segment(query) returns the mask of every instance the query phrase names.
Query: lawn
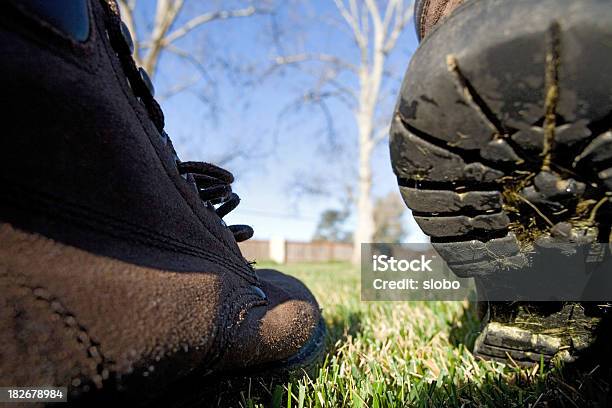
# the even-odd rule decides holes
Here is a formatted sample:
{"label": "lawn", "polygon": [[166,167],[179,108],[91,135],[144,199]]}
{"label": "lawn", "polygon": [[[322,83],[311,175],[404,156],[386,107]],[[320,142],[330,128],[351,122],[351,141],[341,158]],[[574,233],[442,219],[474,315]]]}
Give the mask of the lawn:
{"label": "lawn", "polygon": [[472,307],[465,302],[361,302],[359,291],[359,272],[347,263],[281,265],[275,267],[304,281],[318,298],[328,325],[328,353],[324,362],[315,374],[293,382],[275,386],[267,397],[250,399],[248,390],[244,392],[241,401],[242,406],[260,406],[264,400],[266,405],[289,407],[436,407],[505,406],[512,407],[591,406],[608,393],[608,382],[603,380],[605,370],[596,362],[579,369],[563,367],[536,367],[528,370],[508,365],[477,360],[470,352],[480,324]]}

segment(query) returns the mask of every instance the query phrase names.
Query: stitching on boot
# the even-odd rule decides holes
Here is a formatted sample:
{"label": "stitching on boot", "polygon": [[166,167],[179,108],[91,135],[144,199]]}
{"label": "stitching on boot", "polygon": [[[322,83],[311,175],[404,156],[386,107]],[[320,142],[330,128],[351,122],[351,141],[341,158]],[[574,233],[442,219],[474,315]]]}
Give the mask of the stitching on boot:
{"label": "stitching on boot", "polygon": [[77,342],[83,344],[86,349],[87,358],[93,361],[96,365],[96,371],[97,375],[89,379],[95,385],[97,389],[102,389],[104,382],[110,377],[110,371],[107,366],[113,363],[100,351],[100,343],[92,339],[87,328],[81,324],[74,314],[67,309],[58,298],[53,295],[45,288],[38,286],[35,289],[22,283],[22,287],[29,289],[32,295],[35,299],[45,301],[48,305],[52,312],[60,316],[66,328],[76,329],[78,333],[76,337]]}
{"label": "stitching on boot", "polygon": [[[253,295],[250,289],[250,284],[245,285],[244,282],[240,287],[233,291],[225,291],[223,298],[220,316],[226,316],[229,318],[220,322],[220,324],[214,327],[210,335],[215,341],[215,346],[211,346],[210,351],[203,357],[203,361],[207,361],[211,364],[202,364],[208,366],[214,366],[223,356],[227,345],[233,343],[234,335],[239,325],[240,315],[249,311],[254,307],[265,306],[268,302]],[[167,354],[173,354],[170,349]],[[147,241],[135,241],[141,243]],[[161,250],[166,248],[160,246]]]}
{"label": "stitching on boot", "polygon": [[[17,204],[29,207],[33,210],[74,221],[79,225],[85,226],[94,230],[129,242],[133,242],[177,253],[185,254],[205,259],[223,266],[228,269],[233,270],[248,281],[253,283],[253,277],[244,270],[244,266],[237,263],[228,258],[223,257],[168,236],[147,228],[96,210],[73,203],[68,202],[64,199],[48,193],[41,192],[31,193],[32,189],[17,185],[10,181],[0,177],[6,187],[15,189],[22,195],[29,195],[28,200]],[[34,202],[42,203],[45,208],[30,205]],[[129,236],[119,234],[114,231],[125,231]],[[60,207],[62,211],[53,211],[56,207]]]}
{"label": "stitching on boot", "polygon": [[[78,379],[81,383],[77,388],[82,388],[88,385],[83,383],[82,379],[85,378],[96,386],[97,389],[101,389],[105,380],[109,378],[111,370],[109,370],[108,365],[113,363],[113,361],[105,357],[100,348],[100,344],[92,339],[86,327],[79,322],[75,315],[68,310],[58,298],[45,288],[41,286],[32,287],[25,283],[25,276],[16,272],[5,270],[0,276],[4,277],[10,286],[25,288],[31,298],[45,302],[51,312],[59,316],[64,328],[76,331],[75,341],[85,347],[85,357],[95,363],[96,369],[96,375],[91,378],[87,375],[81,373],[76,377],[72,377],[71,381]],[[19,282],[13,282],[8,278],[12,276]]]}
{"label": "stitching on boot", "polygon": [[427,15],[431,0],[425,0],[425,4],[423,6],[421,16],[419,16],[419,35],[421,39],[424,38],[424,30],[425,16]]}
{"label": "stitching on boot", "polygon": [[[453,25],[449,22],[453,19],[465,9],[469,9],[479,2],[474,0],[470,0],[468,1],[463,1],[444,19],[445,25]],[[418,48],[422,48],[425,43],[427,43],[434,33],[438,31],[443,24],[434,24],[429,30],[426,36],[422,38]]]}
{"label": "stitching on boot", "polygon": [[[10,285],[27,289],[28,295],[36,300],[41,300],[47,305],[50,311],[60,317],[64,327],[76,331],[77,335],[74,338],[76,342],[84,345],[86,352],[86,358],[94,362],[96,366],[96,375],[91,377],[82,373],[70,380],[79,380],[79,386],[73,386],[73,390],[79,390],[79,392],[87,392],[88,383],[92,383],[98,389],[110,386],[117,389],[115,379],[110,375],[117,372],[111,368],[116,362],[103,354],[100,348],[101,344],[93,339],[86,327],[80,323],[75,314],[66,308],[62,302],[47,289],[39,285],[33,287],[25,283],[26,277],[18,272],[5,270],[0,273],[0,277],[5,278]],[[221,316],[232,316],[229,326],[226,321],[214,326],[210,336],[217,341],[202,357],[202,367],[212,367],[221,360],[228,349],[227,345],[234,345],[236,339],[234,335],[236,330],[240,327],[240,316],[255,307],[264,305],[267,303],[253,296],[246,286],[242,286],[240,292],[232,291],[226,291],[222,305],[222,311]],[[169,356],[177,354],[178,350],[164,349],[164,355]],[[18,282],[12,282],[10,277],[16,278]],[[242,302],[237,301],[242,298]]]}

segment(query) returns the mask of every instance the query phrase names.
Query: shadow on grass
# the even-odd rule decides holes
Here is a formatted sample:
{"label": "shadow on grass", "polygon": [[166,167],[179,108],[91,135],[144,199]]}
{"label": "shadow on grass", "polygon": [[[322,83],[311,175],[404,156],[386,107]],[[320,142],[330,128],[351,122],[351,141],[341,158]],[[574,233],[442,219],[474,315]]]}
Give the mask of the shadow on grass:
{"label": "shadow on grass", "polygon": [[478,310],[480,306],[476,303],[470,303],[465,308],[460,320],[452,323],[449,335],[449,342],[456,347],[462,345],[467,349],[472,350],[474,346],[474,343],[482,327],[480,316],[483,313]]}
{"label": "shadow on grass", "polygon": [[345,340],[348,336],[355,337],[362,329],[363,311],[348,311],[348,309],[344,315],[334,315],[330,322],[328,320],[328,353],[333,353],[335,349],[335,345],[340,341]]}

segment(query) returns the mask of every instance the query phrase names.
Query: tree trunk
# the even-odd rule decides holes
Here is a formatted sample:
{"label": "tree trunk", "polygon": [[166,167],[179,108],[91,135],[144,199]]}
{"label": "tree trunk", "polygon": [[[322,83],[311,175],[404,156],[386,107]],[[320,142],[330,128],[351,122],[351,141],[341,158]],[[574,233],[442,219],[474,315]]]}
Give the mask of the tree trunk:
{"label": "tree trunk", "polygon": [[361,260],[361,243],[372,243],[374,231],[374,219],[372,197],[371,198],[372,180],[371,155],[373,149],[371,135],[371,116],[366,112],[361,112],[358,119],[359,133],[359,164],[358,179],[357,220],[357,226],[353,237],[354,241],[353,264],[359,264]]}
{"label": "tree trunk", "polygon": [[357,121],[359,136],[359,169],[358,176],[357,225],[354,236],[354,246],[353,263],[358,264],[361,260],[361,243],[372,243],[375,227],[372,194],[372,167],[371,158],[376,142],[373,138],[374,127],[375,109],[378,99],[384,63],[384,54],[382,50],[384,37],[377,33],[375,37],[371,68],[362,54],[362,63],[359,74],[360,84],[359,110],[357,116]]}

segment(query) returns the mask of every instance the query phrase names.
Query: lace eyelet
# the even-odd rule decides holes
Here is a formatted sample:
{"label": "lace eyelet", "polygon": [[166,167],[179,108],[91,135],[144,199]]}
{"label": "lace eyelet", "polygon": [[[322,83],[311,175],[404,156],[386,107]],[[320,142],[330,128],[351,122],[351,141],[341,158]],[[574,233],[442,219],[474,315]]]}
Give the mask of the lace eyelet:
{"label": "lace eyelet", "polygon": [[263,300],[267,300],[267,296],[263,290],[257,286],[252,285],[254,286],[251,287],[254,293]]}
{"label": "lace eyelet", "polygon": [[146,70],[139,66],[138,70],[140,74],[143,83],[151,96],[152,97],[154,97],[155,93],[155,89],[153,84]]}
{"label": "lace eyelet", "polygon": [[126,24],[122,21],[120,25],[121,29],[121,33],[124,41],[129,50],[131,55],[134,53],[135,46],[130,32],[129,29]]}

